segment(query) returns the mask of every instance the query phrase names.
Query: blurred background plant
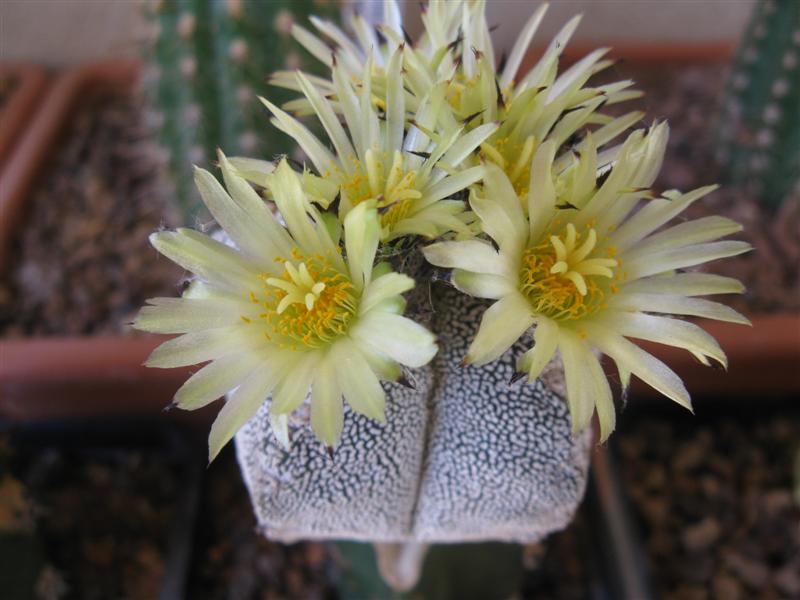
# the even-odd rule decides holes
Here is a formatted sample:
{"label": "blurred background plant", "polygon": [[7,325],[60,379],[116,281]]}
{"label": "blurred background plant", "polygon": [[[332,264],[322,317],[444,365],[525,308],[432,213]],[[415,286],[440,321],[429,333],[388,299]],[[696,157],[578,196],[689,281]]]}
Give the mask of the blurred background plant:
{"label": "blurred background plant", "polygon": [[774,212],[794,193],[799,193],[800,171],[800,2],[793,0],[767,0],[756,4],[733,63],[726,89],[726,95],[720,118],[716,153],[726,183],[749,186],[752,193],[759,197],[762,207]]}
{"label": "blurred background plant", "polygon": [[192,182],[192,165],[209,167],[219,146],[230,156],[243,155],[268,159],[278,153],[290,153],[293,146],[290,138],[268,124],[266,111],[256,97],[264,94],[279,104],[293,97],[290,92],[269,86],[267,77],[279,68],[316,73],[320,66],[291,36],[292,24],[307,22],[309,15],[315,14],[328,19],[338,20],[341,5],[335,1],[305,0],[272,0],[265,2],[238,0],[160,0],[146,5],[145,9],[152,26],[152,41],[145,50],[144,84],[152,103],[154,125],[159,130],[161,142],[168,154],[178,207],[187,221],[205,218],[199,196]]}

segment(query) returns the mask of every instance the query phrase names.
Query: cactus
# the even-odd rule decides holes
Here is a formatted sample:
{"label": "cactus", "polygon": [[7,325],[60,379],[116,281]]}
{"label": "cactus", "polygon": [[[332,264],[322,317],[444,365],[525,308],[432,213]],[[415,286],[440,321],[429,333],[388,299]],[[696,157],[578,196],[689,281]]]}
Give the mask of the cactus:
{"label": "cactus", "polygon": [[339,3],[316,0],[274,0],[266,1],[220,0],[163,0],[147,6],[148,16],[153,24],[154,38],[146,51],[145,85],[153,107],[154,123],[159,130],[162,143],[169,154],[178,207],[186,218],[204,218],[204,210],[193,184],[191,165],[209,166],[219,146],[229,155],[243,154],[265,157],[290,152],[294,145],[288,137],[268,125],[267,115],[257,99],[260,94],[281,102],[291,98],[291,92],[273,88],[267,84],[267,77],[277,69],[301,69],[312,72],[318,65],[291,37],[292,22],[306,21],[309,14],[321,14],[329,18],[339,11]]}
{"label": "cactus", "polygon": [[800,186],[800,3],[795,0],[766,0],[757,4],[731,69],[718,133],[717,158],[729,183],[750,186],[765,208],[774,212]]}

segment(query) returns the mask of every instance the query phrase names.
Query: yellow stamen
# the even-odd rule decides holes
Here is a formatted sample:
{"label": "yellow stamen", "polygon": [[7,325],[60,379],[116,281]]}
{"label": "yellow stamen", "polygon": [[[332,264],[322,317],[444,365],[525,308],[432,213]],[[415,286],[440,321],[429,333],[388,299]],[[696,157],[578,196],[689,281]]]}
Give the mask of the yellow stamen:
{"label": "yellow stamen", "polygon": [[292,257],[300,256],[299,262],[284,261],[284,272],[278,277],[264,275],[260,277],[263,282],[263,290],[258,302],[266,310],[258,316],[266,326],[265,336],[273,342],[290,349],[316,348],[329,343],[347,331],[349,323],[356,311],[357,301],[353,293],[353,287],[346,275],[334,269],[326,258],[320,255],[304,257],[297,251],[292,251]]}
{"label": "yellow stamen", "polygon": [[584,317],[603,307],[606,293],[614,293],[618,290],[612,282],[618,263],[616,259],[593,257],[598,245],[597,232],[590,227],[581,235],[570,222],[560,234],[551,236],[537,246],[527,249],[523,256],[520,277],[520,289],[529,298],[535,311],[557,320],[572,320]]}

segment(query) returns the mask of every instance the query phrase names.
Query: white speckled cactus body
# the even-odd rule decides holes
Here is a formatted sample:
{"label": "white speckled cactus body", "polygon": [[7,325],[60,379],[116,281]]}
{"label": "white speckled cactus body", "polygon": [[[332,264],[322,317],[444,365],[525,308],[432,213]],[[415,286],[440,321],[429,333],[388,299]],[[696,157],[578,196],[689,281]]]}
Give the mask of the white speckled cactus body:
{"label": "white speckled cactus body", "polygon": [[568,524],[584,493],[591,435],[590,430],[573,437],[557,371],[531,385],[510,385],[521,344],[491,366],[462,368],[461,362],[477,328],[486,303],[461,294],[443,283],[420,287],[414,300],[418,309],[432,302],[430,328],[437,334],[440,352],[430,365],[414,371],[414,389],[395,383],[385,385],[389,399],[386,424],[379,424],[347,410],[342,441],[330,457],[300,417],[295,422],[292,447],[288,451],[276,440],[270,428],[268,403],[236,436],[237,453],[260,526],[268,537],[288,542],[306,538],[351,539],[385,542],[409,541],[446,542],[485,540],[536,541]]}
{"label": "white speckled cactus body", "polygon": [[731,183],[749,185],[765,207],[774,211],[793,193],[800,193],[800,1],[765,0],[756,4],[751,21],[731,70],[719,131],[717,156],[727,178]]}

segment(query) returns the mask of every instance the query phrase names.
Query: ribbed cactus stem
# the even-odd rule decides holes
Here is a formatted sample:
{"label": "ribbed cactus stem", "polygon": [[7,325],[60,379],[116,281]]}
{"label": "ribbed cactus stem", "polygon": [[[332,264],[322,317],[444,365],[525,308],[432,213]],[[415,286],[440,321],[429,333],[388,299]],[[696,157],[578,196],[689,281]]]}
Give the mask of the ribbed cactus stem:
{"label": "ribbed cactus stem", "polygon": [[316,14],[328,19],[335,18],[339,8],[338,3],[309,0],[161,0],[149,5],[149,16],[157,34],[146,54],[149,76],[147,82],[163,145],[170,154],[171,169],[176,188],[178,205],[187,220],[205,218],[203,206],[192,183],[192,164],[208,167],[218,147],[229,155],[245,155],[268,159],[277,154],[290,154],[295,146],[288,137],[268,125],[268,114],[257,100],[257,95],[263,95],[280,104],[292,97],[288,91],[268,86],[267,79],[272,72],[286,68],[315,72],[320,68],[291,37],[292,22],[307,23],[309,15]]}
{"label": "ribbed cactus stem", "polygon": [[766,0],[757,4],[731,70],[718,135],[717,158],[730,184],[750,185],[764,207],[774,211],[793,193],[799,192],[800,178],[800,3],[795,0]]}

